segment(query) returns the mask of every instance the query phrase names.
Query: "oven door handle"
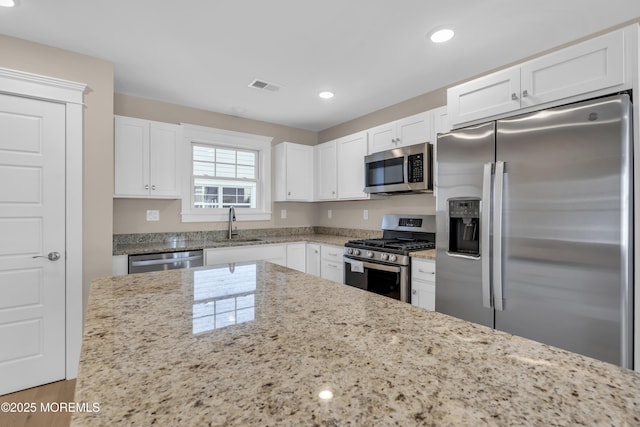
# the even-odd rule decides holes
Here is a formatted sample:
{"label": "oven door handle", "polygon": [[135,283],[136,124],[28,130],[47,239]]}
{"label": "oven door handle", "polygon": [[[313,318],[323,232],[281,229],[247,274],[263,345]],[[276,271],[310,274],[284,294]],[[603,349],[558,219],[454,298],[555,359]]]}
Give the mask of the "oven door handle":
{"label": "oven door handle", "polygon": [[396,273],[400,273],[402,271],[401,267],[391,266],[386,265],[382,264],[377,264],[364,261],[361,261],[345,257],[344,260],[345,263],[358,262],[362,262],[363,266],[368,269],[384,271]]}

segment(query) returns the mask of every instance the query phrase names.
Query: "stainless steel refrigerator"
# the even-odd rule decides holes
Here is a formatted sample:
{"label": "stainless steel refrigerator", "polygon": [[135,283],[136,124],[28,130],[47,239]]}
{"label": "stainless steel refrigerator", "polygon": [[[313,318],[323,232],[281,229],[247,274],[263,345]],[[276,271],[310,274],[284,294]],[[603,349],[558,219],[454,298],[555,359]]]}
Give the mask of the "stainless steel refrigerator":
{"label": "stainless steel refrigerator", "polygon": [[444,313],[632,369],[633,281],[632,246],[632,105],[626,93],[540,111],[461,129],[437,137],[437,158],[436,311]]}

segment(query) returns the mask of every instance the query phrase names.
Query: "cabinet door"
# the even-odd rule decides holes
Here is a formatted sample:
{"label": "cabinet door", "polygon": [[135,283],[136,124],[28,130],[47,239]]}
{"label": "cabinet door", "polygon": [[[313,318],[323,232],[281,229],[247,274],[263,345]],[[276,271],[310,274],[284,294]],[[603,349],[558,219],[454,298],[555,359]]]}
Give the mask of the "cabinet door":
{"label": "cabinet door", "polygon": [[286,266],[289,268],[304,272],[306,271],[306,243],[303,242],[299,243],[291,243],[286,245]]}
{"label": "cabinet door", "polygon": [[430,112],[426,112],[404,118],[396,122],[398,146],[405,146],[428,142],[432,142],[432,131],[431,116]]}
{"label": "cabinet door", "polygon": [[412,305],[420,307],[430,311],[435,311],[435,284],[433,283],[417,281],[412,281],[411,302]]}
{"label": "cabinet door", "polygon": [[337,198],[337,187],[336,182],[337,178],[336,159],[336,141],[330,141],[314,147],[316,172],[316,200],[332,200]]}
{"label": "cabinet door", "polygon": [[523,64],[521,68],[522,84],[522,107],[531,106],[619,85],[625,83],[624,62],[624,31],[618,31],[564,49]]}
{"label": "cabinet door", "polygon": [[299,144],[287,143],[286,148],[286,187],[287,191],[286,200],[309,201],[313,199],[313,147]]}
{"label": "cabinet door", "polygon": [[368,154],[370,154],[394,148],[397,146],[396,141],[397,135],[395,122],[392,122],[372,128],[367,131],[368,137]]}
{"label": "cabinet door", "polygon": [[513,67],[448,89],[447,94],[448,113],[452,124],[455,127],[460,124],[473,121],[516,110],[520,108],[520,67]]}
{"label": "cabinet door", "polygon": [[115,196],[149,196],[149,122],[145,120],[116,116],[115,121],[115,165],[114,172]]}
{"label": "cabinet door", "polygon": [[179,145],[181,134],[181,127],[177,125],[155,122],[150,122],[150,129],[150,195],[153,197],[180,197],[180,172]]}
{"label": "cabinet door", "polygon": [[320,245],[308,243],[306,246],[306,272],[315,276],[320,276],[321,261],[320,252]]}
{"label": "cabinet door", "polygon": [[338,188],[338,199],[365,199],[369,196],[363,191],[364,187],[364,158],[367,153],[367,132],[361,132],[337,140]]}

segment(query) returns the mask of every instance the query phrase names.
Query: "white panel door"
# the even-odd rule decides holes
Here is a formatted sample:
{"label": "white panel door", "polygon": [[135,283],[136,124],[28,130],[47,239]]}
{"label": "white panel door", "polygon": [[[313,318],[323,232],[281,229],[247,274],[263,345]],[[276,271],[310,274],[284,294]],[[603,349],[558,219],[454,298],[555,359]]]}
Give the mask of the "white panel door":
{"label": "white panel door", "polygon": [[[65,106],[61,104],[0,94],[0,200],[0,295],[0,395],[65,378]],[[49,254],[55,259],[58,252],[59,259],[52,261],[45,257]]]}

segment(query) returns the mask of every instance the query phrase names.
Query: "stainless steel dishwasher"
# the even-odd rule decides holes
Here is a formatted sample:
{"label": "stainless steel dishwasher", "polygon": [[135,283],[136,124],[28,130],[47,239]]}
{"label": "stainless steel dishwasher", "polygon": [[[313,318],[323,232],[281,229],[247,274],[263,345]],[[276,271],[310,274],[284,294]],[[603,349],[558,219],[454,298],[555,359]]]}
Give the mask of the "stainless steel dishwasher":
{"label": "stainless steel dishwasher", "polygon": [[192,250],[190,251],[185,251],[158,253],[137,255],[129,255],[128,259],[129,263],[128,270],[129,274],[185,268],[198,267],[203,265],[203,250]]}

